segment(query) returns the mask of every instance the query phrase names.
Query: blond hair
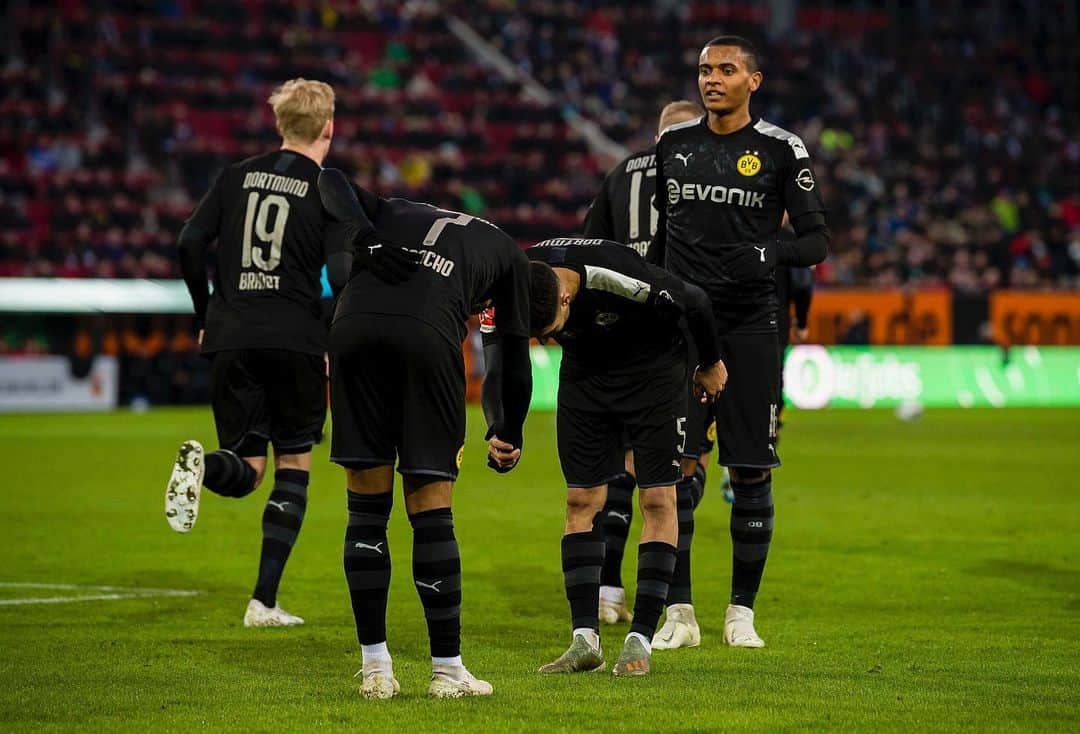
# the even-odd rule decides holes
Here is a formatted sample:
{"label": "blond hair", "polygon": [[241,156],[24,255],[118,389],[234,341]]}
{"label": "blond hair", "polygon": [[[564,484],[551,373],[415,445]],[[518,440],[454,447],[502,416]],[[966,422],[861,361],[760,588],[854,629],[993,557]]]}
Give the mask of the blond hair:
{"label": "blond hair", "polygon": [[315,142],[321,135],[325,126],[333,117],[335,97],[332,87],[324,82],[296,78],[286,81],[274,90],[268,101],[274,112],[277,130],[285,140],[308,144]]}
{"label": "blond hair", "polygon": [[660,114],[658,129],[661,132],[672,125],[688,121],[701,116],[704,114],[703,108],[697,103],[687,100],[677,100],[666,105],[662,110]]}

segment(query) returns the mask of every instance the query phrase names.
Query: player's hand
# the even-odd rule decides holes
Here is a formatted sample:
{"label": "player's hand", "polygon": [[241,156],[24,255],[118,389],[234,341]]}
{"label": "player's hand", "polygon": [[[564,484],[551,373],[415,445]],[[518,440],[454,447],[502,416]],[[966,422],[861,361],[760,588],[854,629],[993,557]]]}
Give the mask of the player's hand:
{"label": "player's hand", "polygon": [[516,448],[511,444],[501,440],[496,436],[490,436],[488,443],[488,466],[500,473],[510,472],[516,465],[521,455],[521,448]]}
{"label": "player's hand", "polygon": [[699,398],[702,404],[706,404],[714,400],[725,388],[728,378],[726,367],[721,359],[707,367],[698,367],[695,371],[693,379],[695,390],[695,396]]}
{"label": "player's hand", "polygon": [[354,266],[368,270],[379,279],[388,284],[396,284],[409,280],[419,267],[421,255],[420,251],[406,248],[379,236],[376,232],[371,232],[354,241],[355,255]]}
{"label": "player's hand", "polygon": [[807,342],[808,338],[808,328],[800,328],[796,327],[793,331],[792,344],[803,344]]}
{"label": "player's hand", "polygon": [[202,347],[204,337],[205,329],[200,329],[198,333],[197,339],[197,343],[200,348]]}
{"label": "player's hand", "polygon": [[734,247],[724,259],[722,263],[728,276],[732,279],[739,282],[758,280],[767,277],[776,269],[779,248],[775,242],[764,242],[762,243],[742,243]]}

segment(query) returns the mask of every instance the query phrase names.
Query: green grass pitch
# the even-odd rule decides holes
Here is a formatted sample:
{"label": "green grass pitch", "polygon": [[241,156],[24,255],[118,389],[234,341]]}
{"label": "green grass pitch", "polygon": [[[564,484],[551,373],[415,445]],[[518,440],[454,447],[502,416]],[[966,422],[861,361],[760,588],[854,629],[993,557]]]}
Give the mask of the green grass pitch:
{"label": "green grass pitch", "polygon": [[[388,702],[361,701],[353,675],[360,663],[340,560],[346,505],[342,472],[327,463],[325,444],[317,452],[307,519],[283,582],[281,604],[309,621],[294,630],[246,630],[239,624],[255,577],[264,487],[245,501],[206,496],[197,528],[186,537],[171,533],[162,515],[163,489],[177,442],[194,436],[214,445],[208,409],[88,416],[0,416],[2,562],[0,600],[102,593],[12,586],[14,582],[201,590],[198,596],[0,605],[0,727],[13,731],[320,730],[388,732],[559,731],[1078,731],[1080,725],[1080,416],[1076,411],[930,411],[919,423],[901,424],[888,412],[792,412],[781,447],[786,466],[776,472],[777,530],[757,611],[764,650],[731,650],[720,643],[730,572],[728,514],[713,477],[698,515],[694,554],[695,601],[704,636],[699,649],[656,653],[653,676],[627,680],[601,674],[541,678],[534,670],[564,650],[570,630],[558,559],[564,494],[555,453],[553,414],[530,415],[523,463],[507,476],[485,469],[479,412],[470,411],[470,437],[454,504],[464,567],[464,656],[471,670],[495,684],[495,696],[487,700],[433,701],[424,697],[429,667],[422,613],[410,580],[410,534],[399,494],[390,535],[395,568],[388,631],[403,696]],[[605,629],[606,655],[613,664],[625,629]],[[633,579],[632,553],[623,574]]]}

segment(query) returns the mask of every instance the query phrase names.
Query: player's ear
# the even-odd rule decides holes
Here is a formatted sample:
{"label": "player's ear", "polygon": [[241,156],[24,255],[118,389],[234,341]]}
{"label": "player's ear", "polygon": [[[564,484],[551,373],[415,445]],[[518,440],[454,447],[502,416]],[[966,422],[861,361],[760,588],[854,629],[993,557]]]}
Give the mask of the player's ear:
{"label": "player's ear", "polygon": [[332,117],[324,126],[321,134],[321,138],[328,140],[332,140],[334,129],[334,123]]}
{"label": "player's ear", "polygon": [[752,73],[749,80],[749,90],[754,93],[760,86],[763,79],[763,73],[759,70]]}

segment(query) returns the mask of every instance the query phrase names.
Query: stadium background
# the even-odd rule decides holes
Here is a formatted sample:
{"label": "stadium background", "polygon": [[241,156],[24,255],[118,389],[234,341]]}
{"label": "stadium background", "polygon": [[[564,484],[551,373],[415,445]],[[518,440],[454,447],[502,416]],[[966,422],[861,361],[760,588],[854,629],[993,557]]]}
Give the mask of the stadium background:
{"label": "stadium background", "polygon": [[[1039,411],[939,411],[912,428],[879,411],[795,412],[785,444],[789,500],[801,513],[786,542],[804,544],[799,566],[777,565],[771,594],[813,597],[824,541],[841,526],[838,579],[861,569],[898,607],[877,619],[844,620],[852,639],[874,651],[837,679],[833,665],[849,663],[839,650],[801,679],[803,659],[764,658],[746,673],[775,685],[771,715],[726,720],[752,727],[1019,729],[1035,710],[1065,729],[1076,725],[1076,501],[1080,348],[1080,13],[1074,3],[1009,1],[740,3],[644,1],[306,2],[86,1],[4,3],[0,45],[0,413],[3,454],[20,485],[4,525],[9,576],[15,582],[187,585],[223,595],[247,579],[247,566],[203,560],[171,582],[154,576],[170,549],[143,514],[141,479],[100,500],[85,517],[122,523],[116,534],[162,554],[103,569],[87,561],[115,542],[103,526],[63,540],[73,552],[49,561],[68,508],[83,502],[87,465],[109,477],[157,477],[162,447],[192,431],[210,436],[206,410],[156,410],[135,426],[126,410],[99,417],[25,416],[21,412],[206,403],[207,379],[174,255],[178,229],[222,164],[278,145],[266,97],[281,80],[301,75],[333,83],[338,96],[332,164],[366,187],[484,216],[525,244],[576,231],[605,171],[622,152],[649,146],[661,104],[680,97],[697,99],[693,64],[702,41],[721,33],[747,34],[763,50],[765,81],[751,111],[801,135],[813,155],[833,235],[829,259],[816,269],[809,342],[798,359],[796,404],[813,407],[1058,405]],[[108,706],[150,717],[134,690],[176,687],[150,649],[219,635],[199,627],[163,631],[152,613],[124,612],[119,623],[147,623],[113,691],[110,674],[72,665],[69,649],[88,659],[125,635],[109,608],[79,612],[36,612],[7,632],[3,721],[37,725],[71,726],[80,713],[41,694],[51,681],[65,680],[87,726],[119,727]],[[948,603],[956,590],[934,575],[956,563],[973,569],[978,581],[943,648],[926,632],[909,633],[931,652],[893,679],[880,627],[899,627]],[[525,674],[492,718],[462,718],[463,724],[514,720],[516,704],[540,717],[549,701],[527,699],[536,683]],[[826,648],[831,623],[822,600],[794,609],[769,596],[778,618],[801,618]],[[250,506],[205,520],[214,553],[231,554],[230,528],[256,513]],[[888,680],[870,714],[844,699],[863,685],[842,676],[882,674]],[[1000,604],[1035,604],[1052,631],[991,611]],[[329,540],[300,552],[335,557],[340,517],[316,508]],[[536,351],[539,405],[551,394],[556,353]],[[221,659],[196,660],[212,675],[229,655],[246,661],[246,642],[214,638]],[[507,481],[519,491],[557,479],[554,460]],[[277,710],[294,727],[343,725],[333,714]],[[541,412],[531,419],[530,445],[550,453],[552,422]],[[222,628],[235,622],[211,596],[198,607],[200,619]],[[725,518],[712,529],[700,552],[727,558]],[[339,676],[348,635],[344,618],[333,638],[342,650],[316,660]],[[605,725],[602,712],[561,720],[547,731]],[[888,517],[867,523],[848,495],[852,489]],[[282,645],[294,661],[321,647],[319,637]],[[715,667],[698,661],[681,681],[696,690]],[[1006,520],[1013,501],[1033,509],[1023,530]],[[561,620],[559,591],[549,583],[542,608]],[[926,521],[952,534],[939,558]],[[505,534],[548,537],[552,528],[510,526]],[[298,581],[297,594],[326,594],[322,579]],[[199,685],[235,693],[227,671]],[[778,642],[796,648],[803,631],[781,630]],[[210,725],[234,728],[247,720],[224,713]],[[465,348],[474,379],[480,368],[471,340]],[[197,712],[164,721],[207,725]],[[1004,640],[1000,659],[979,630]],[[543,519],[536,501],[517,494],[521,506]],[[980,561],[975,547],[1013,560]],[[701,596],[721,599],[723,578]],[[64,677],[69,665],[87,685]],[[729,691],[735,704],[755,695]],[[686,727],[712,728],[708,716]]]}

